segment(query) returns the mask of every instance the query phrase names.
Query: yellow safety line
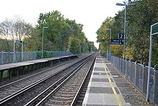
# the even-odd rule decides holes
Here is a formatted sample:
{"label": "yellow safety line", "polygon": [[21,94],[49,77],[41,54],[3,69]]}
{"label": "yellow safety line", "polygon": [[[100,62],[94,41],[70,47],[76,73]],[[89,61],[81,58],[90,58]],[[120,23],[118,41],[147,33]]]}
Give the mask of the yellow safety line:
{"label": "yellow safety line", "polygon": [[[114,86],[112,81],[111,80],[109,75],[107,74],[106,74],[110,84],[110,88],[111,87],[114,94],[114,96],[116,100],[118,105],[121,106],[123,105],[121,99],[117,93]],[[105,72],[106,70],[105,66],[102,61],[102,64],[104,68]]]}

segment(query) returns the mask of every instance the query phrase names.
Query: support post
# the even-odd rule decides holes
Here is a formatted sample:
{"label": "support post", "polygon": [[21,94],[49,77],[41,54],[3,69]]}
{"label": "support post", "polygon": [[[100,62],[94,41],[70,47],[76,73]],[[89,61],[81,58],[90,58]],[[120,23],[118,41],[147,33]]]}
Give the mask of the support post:
{"label": "support post", "polygon": [[147,88],[146,97],[146,101],[149,101],[149,97],[150,85],[150,71],[151,65],[152,51],[152,34],[150,32],[150,45],[149,52],[149,56],[148,69],[148,73],[147,84]]}

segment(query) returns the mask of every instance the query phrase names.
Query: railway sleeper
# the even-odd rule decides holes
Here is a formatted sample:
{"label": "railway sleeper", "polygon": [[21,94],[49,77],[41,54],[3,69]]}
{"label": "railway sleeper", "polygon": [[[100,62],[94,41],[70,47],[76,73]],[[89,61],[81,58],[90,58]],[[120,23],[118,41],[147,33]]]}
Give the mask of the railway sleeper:
{"label": "railway sleeper", "polygon": [[61,91],[57,93],[61,95],[72,94],[70,95],[75,94],[76,94],[76,91],[65,91],[67,92],[63,91]]}
{"label": "railway sleeper", "polygon": [[66,97],[74,97],[74,95],[57,95],[55,96]]}
{"label": "railway sleeper", "polygon": [[62,97],[58,96],[57,98],[56,96],[51,99],[58,100],[72,100],[74,98],[72,97],[68,97],[60,96]]}
{"label": "railway sleeper", "polygon": [[62,100],[56,99],[58,100],[50,99],[47,103],[47,104],[51,104],[55,106],[58,105],[70,105],[72,101],[68,100],[64,101],[66,100]]}

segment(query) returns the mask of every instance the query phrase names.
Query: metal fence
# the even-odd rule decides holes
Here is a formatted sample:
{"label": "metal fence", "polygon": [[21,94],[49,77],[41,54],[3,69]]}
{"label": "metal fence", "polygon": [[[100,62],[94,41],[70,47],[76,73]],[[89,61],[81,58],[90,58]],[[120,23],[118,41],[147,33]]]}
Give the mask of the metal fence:
{"label": "metal fence", "polygon": [[[17,53],[11,52],[0,52],[0,64],[4,64],[9,63],[18,62],[22,61],[33,60],[37,59],[37,53],[35,52],[23,52],[23,54],[20,52],[15,52]],[[68,51],[52,51],[54,57],[68,55],[72,55],[72,53]]]}
{"label": "metal fence", "polygon": [[[148,70],[148,66],[145,66],[141,64],[134,62],[123,59],[115,56],[104,54],[104,55],[118,70],[129,80],[138,88],[139,88],[140,91],[146,95],[147,89],[147,82]],[[158,105],[158,70],[154,70],[154,68],[150,68],[150,78],[149,95],[149,99],[154,102],[154,103]]]}
{"label": "metal fence", "polygon": [[68,51],[51,51],[53,52],[53,56],[57,57],[58,56],[68,55],[72,55],[72,53]]}

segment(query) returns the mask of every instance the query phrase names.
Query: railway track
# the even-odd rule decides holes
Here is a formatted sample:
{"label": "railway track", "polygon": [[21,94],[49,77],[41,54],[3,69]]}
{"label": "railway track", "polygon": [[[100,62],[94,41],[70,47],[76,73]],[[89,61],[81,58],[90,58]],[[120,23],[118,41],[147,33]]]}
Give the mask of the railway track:
{"label": "railway track", "polygon": [[[8,95],[0,98],[0,105],[7,106],[23,106],[24,104],[29,105],[30,101],[34,99],[32,98],[37,98],[37,95],[40,94],[50,88],[52,90],[56,88],[62,80],[68,77],[68,73],[70,74],[72,71],[73,70],[80,66],[79,65],[78,63],[81,63],[81,60],[76,60],[78,61],[73,61],[73,66],[74,67],[70,67],[72,64],[72,63],[68,65],[68,64],[62,66],[58,68],[56,68],[52,71],[45,71],[44,74],[40,75],[42,74],[35,75],[38,77],[38,81],[33,74],[32,77],[29,77],[25,79],[18,81],[15,82],[4,86],[1,86],[0,91],[0,95],[4,94]],[[35,83],[26,84],[25,86],[26,81],[27,83],[29,78],[30,82],[31,81]],[[8,88],[4,90],[1,89],[4,88]],[[37,80],[30,79],[33,78]],[[10,94],[6,94],[9,92],[10,92]],[[69,68],[65,68],[65,67],[69,67]],[[86,59],[87,57],[83,58]],[[16,86],[19,85],[20,87]],[[22,81],[21,82],[21,83],[18,82]],[[8,90],[11,89],[11,91]],[[35,104],[31,105],[34,106],[34,105]],[[50,70],[52,70],[51,68]],[[47,73],[48,72],[50,73]],[[39,77],[40,76],[42,77]]]}
{"label": "railway track", "polygon": [[67,106],[71,106],[75,105],[76,106],[78,98],[78,94],[79,96],[81,92],[81,88],[82,88],[85,81],[89,72],[92,68],[95,57],[96,56],[92,56],[92,57],[88,59],[84,62],[76,69],[65,79],[63,79],[60,81],[58,82],[61,82],[55,85],[57,85],[54,90],[53,86],[54,88],[54,85],[53,84],[51,89],[51,87],[44,91],[31,101],[24,106],[43,106],[41,105],[48,106],[60,106],[62,105]]}

